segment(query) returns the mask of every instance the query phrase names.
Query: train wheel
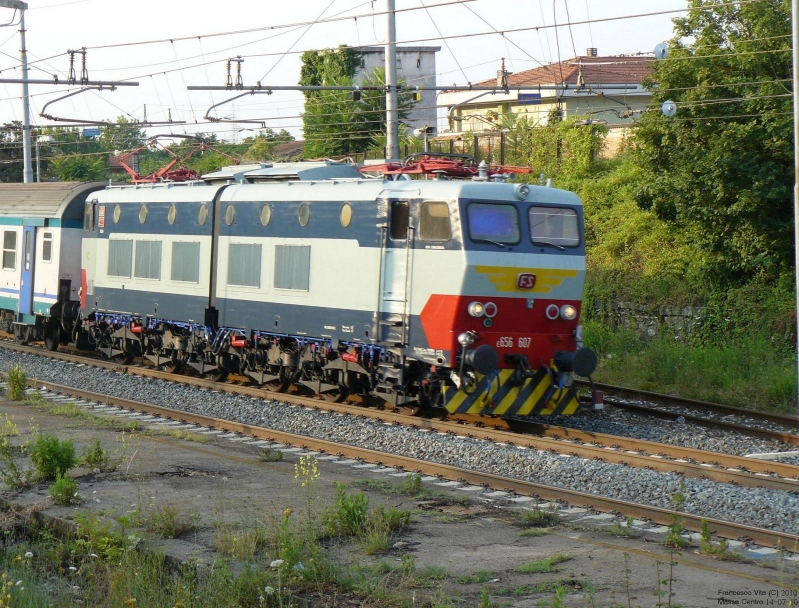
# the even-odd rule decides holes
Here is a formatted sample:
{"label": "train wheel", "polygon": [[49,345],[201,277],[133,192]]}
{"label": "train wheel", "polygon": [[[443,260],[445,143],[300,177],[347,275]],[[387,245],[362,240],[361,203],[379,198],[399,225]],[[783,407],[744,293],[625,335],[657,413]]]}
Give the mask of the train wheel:
{"label": "train wheel", "polygon": [[31,338],[31,331],[30,327],[23,325],[14,325],[14,333],[16,342],[25,345],[29,343]]}
{"label": "train wheel", "polygon": [[213,382],[222,382],[226,380],[229,373],[227,370],[216,370],[216,371],[208,373],[206,377]]}
{"label": "train wheel", "polygon": [[44,331],[44,342],[48,351],[57,351],[59,347],[61,339],[61,328],[59,323],[55,322],[49,322],[45,324]]}
{"label": "train wheel", "polygon": [[336,403],[344,402],[348,395],[348,391],[345,389],[335,389],[335,390],[318,393],[317,396],[322,400],[327,402]]}

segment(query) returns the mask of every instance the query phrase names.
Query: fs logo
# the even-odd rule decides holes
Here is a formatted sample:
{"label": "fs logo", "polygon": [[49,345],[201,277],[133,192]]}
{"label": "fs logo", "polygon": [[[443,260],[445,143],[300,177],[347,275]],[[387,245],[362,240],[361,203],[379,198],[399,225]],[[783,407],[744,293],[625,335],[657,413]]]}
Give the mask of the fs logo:
{"label": "fs logo", "polygon": [[517,275],[516,286],[517,288],[523,290],[529,290],[534,288],[536,283],[536,275],[529,273],[520,273]]}

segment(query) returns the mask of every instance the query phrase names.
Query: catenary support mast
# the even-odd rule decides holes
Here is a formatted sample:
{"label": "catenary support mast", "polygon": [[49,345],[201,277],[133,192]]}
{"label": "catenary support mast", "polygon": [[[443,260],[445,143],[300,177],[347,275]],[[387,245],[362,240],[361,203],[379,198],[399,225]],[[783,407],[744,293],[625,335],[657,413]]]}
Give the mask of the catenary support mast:
{"label": "catenary support mast", "polygon": [[387,0],[387,27],[385,51],[386,97],[387,140],[386,155],[388,159],[399,159],[398,112],[398,102],[396,56],[396,35],[395,10],[395,0]]}

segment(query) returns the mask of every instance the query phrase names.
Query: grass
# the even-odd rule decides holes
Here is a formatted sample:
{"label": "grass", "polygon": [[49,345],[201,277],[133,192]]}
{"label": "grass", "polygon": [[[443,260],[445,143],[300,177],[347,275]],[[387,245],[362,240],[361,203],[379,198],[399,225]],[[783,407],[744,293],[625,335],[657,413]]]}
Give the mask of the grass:
{"label": "grass", "polygon": [[551,533],[549,529],[537,528],[529,528],[519,533],[519,537],[539,537],[544,536]]}
{"label": "grass", "polygon": [[199,514],[184,514],[179,507],[172,505],[151,505],[146,512],[137,514],[133,521],[137,526],[142,527],[148,532],[162,538],[177,538],[195,529],[199,519]]}
{"label": "grass", "polygon": [[517,570],[518,572],[527,574],[540,573],[552,573],[560,571],[553,566],[573,559],[569,556],[564,554],[560,554],[552,557],[541,560],[532,561],[522,565]]}
{"label": "grass", "polygon": [[458,577],[457,581],[462,584],[478,584],[487,583],[493,576],[493,572],[489,571],[479,571],[470,575]]}
{"label": "grass", "polygon": [[643,340],[631,330],[621,328],[613,329],[592,320],[584,323],[586,345],[595,349],[599,355],[600,363],[593,377],[597,381],[736,406],[791,413],[795,411],[797,384],[794,355],[781,354],[768,337],[755,335],[738,339],[736,345],[720,346],[692,346],[663,333],[653,339]]}
{"label": "grass", "polygon": [[521,520],[523,524],[536,527],[550,527],[560,523],[560,517],[553,507],[547,510],[542,510],[538,508],[522,511],[521,516]]}

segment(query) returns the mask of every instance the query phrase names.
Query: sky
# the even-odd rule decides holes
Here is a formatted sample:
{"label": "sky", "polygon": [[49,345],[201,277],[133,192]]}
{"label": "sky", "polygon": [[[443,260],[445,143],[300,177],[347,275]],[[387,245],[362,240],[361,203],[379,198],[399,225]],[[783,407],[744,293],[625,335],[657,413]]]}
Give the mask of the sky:
{"label": "sky", "polygon": [[[241,55],[243,84],[292,85],[298,83],[302,51],[385,43],[386,0],[298,0],[290,3],[273,0],[136,0],[30,0],[25,14],[31,79],[67,78],[69,67],[67,50],[87,47],[87,68],[90,80],[138,81],[139,87],[121,87],[114,91],[89,91],[49,105],[47,114],[81,120],[145,119],[152,121],[181,120],[187,124],[148,128],[148,134],[214,132],[221,140],[236,141],[255,134],[258,124],[209,123],[204,117],[211,105],[222,104],[211,114],[220,117],[263,120],[270,129],[286,129],[301,139],[302,93],[293,91],[251,96],[223,104],[237,92],[187,92],[186,86],[224,85],[226,76],[225,59]],[[494,77],[504,56],[507,70],[517,72],[585,53],[587,47],[596,47],[600,56],[652,52],[657,44],[673,37],[673,18],[685,15],[687,0],[459,0],[395,0],[398,45],[441,46],[436,67],[438,84],[464,84]],[[18,24],[0,27],[0,72],[3,78],[20,78]],[[77,88],[63,85],[30,85],[31,119],[33,125],[55,124],[38,116],[46,103]],[[0,84],[0,123],[22,119],[21,86],[16,84]],[[9,23],[15,16],[13,9],[0,9],[0,24]],[[342,16],[347,19],[311,25],[295,25]],[[80,76],[80,55],[75,55],[76,71]],[[662,14],[617,19],[650,13]],[[152,44],[126,44],[158,40]],[[524,31],[496,33],[530,27]]]}

